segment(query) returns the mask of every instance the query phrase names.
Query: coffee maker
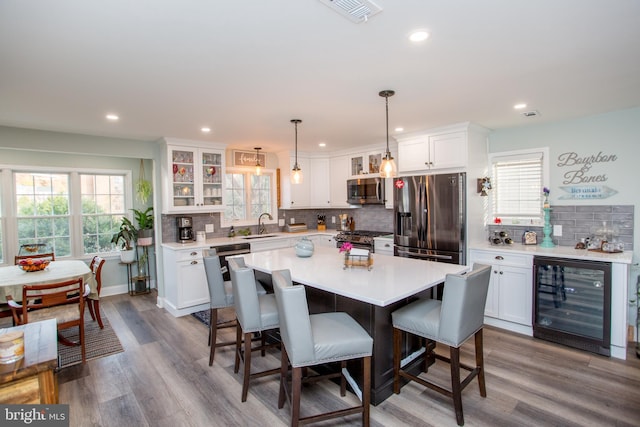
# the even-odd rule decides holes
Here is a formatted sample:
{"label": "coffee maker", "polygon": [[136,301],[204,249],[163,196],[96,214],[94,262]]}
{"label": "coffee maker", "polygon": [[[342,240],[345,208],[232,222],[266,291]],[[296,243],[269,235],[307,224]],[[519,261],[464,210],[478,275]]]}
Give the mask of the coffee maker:
{"label": "coffee maker", "polygon": [[177,238],[179,243],[188,243],[193,241],[193,232],[192,217],[177,217],[176,222],[178,230]]}

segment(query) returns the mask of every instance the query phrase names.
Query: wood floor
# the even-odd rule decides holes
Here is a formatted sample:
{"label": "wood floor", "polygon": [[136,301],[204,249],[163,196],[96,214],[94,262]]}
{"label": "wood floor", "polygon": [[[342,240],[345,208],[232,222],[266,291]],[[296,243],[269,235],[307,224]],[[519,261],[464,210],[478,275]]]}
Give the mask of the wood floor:
{"label": "wood floor", "polygon": [[[103,298],[101,306],[125,348],[125,352],[61,370],[58,375],[61,402],[70,404],[71,426],[284,426],[289,424],[289,408],[277,409],[278,383],[276,377],[261,378],[251,384],[247,402],[241,403],[241,376],[233,373],[233,347],[218,348],[213,367],[208,367],[207,328],[191,316],[175,318],[155,305],[155,294],[133,297],[122,295]],[[487,397],[481,399],[475,381],[463,391],[463,404],[466,426],[640,426],[640,362],[631,351],[627,362],[607,358],[487,327],[485,331],[485,352]],[[451,402],[443,396],[411,383],[381,404],[371,408],[371,426],[456,426]],[[337,385],[320,383],[303,388],[303,409],[310,410],[319,407],[334,407],[343,403]],[[255,369],[278,367],[279,353],[275,350],[264,358],[254,353]],[[359,417],[353,416],[345,419],[323,422],[324,426],[360,425]],[[448,366],[438,361],[429,374],[447,381]],[[472,362],[472,347],[463,347],[463,360]],[[233,338],[233,330],[228,329],[224,338]],[[355,399],[350,392],[346,399]]]}

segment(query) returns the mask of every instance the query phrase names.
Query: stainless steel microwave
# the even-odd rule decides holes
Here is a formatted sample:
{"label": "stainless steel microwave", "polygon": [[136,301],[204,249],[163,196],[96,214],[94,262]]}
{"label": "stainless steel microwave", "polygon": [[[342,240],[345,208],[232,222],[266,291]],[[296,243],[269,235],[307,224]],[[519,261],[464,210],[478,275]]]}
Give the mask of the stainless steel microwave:
{"label": "stainless steel microwave", "polygon": [[384,191],[385,187],[383,178],[377,178],[353,179],[347,181],[347,202],[350,204],[357,204],[361,205],[370,204],[385,204],[385,196]]}

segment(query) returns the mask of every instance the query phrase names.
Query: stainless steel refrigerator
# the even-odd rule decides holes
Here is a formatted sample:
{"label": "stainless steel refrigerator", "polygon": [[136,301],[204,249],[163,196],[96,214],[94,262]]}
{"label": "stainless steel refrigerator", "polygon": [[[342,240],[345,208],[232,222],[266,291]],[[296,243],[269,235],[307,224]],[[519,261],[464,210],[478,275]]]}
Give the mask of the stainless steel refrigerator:
{"label": "stainless steel refrigerator", "polygon": [[394,179],[394,231],[395,255],[405,257],[458,264],[466,264],[466,247],[465,236],[466,208],[465,197],[466,173],[400,177]]}

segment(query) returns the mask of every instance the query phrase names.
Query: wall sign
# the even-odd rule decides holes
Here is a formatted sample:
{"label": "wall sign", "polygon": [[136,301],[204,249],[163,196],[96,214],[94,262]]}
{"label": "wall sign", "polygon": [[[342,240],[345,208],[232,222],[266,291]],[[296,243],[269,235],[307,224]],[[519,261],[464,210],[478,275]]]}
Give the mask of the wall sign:
{"label": "wall sign", "polygon": [[605,199],[618,193],[617,191],[607,186],[593,185],[585,185],[583,186],[559,186],[560,190],[564,191],[569,194],[564,194],[558,198],[560,199]]}
{"label": "wall sign", "polygon": [[[233,166],[241,166],[256,167],[256,157],[257,155],[255,151],[251,152],[245,151],[233,151]],[[259,155],[260,163],[262,167],[266,167],[266,154],[260,153]]]}
{"label": "wall sign", "polygon": [[614,154],[607,154],[600,151],[600,153],[582,156],[575,152],[566,152],[559,155],[556,167],[569,169],[563,175],[563,180],[560,189],[568,193],[559,197],[559,199],[603,199],[617,194],[617,191],[605,185],[598,185],[608,180],[608,176],[603,172],[595,170],[594,166],[602,166],[599,164],[615,162],[618,156]]}

